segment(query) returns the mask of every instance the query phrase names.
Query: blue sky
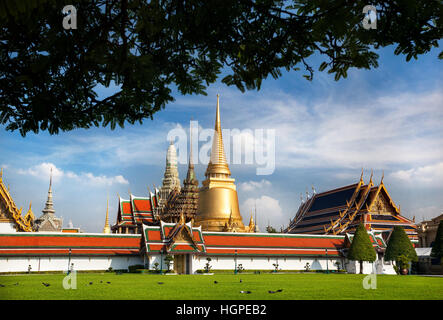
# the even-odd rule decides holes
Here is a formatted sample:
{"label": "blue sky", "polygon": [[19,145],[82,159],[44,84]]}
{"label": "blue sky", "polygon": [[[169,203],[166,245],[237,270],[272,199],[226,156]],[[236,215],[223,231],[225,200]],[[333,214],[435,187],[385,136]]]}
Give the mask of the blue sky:
{"label": "blue sky", "polygon": [[[351,70],[346,78],[337,82],[325,72],[316,72],[312,83],[302,77],[303,72],[285,72],[280,79],[265,79],[260,91],[248,91],[244,93],[218,82],[209,87],[207,96],[184,96],[176,94],[176,100],[154,116],[154,120],[147,120],[141,125],[128,125],[123,129],[96,128],[85,130],[77,130],[52,136],[45,132],[21,137],[19,133],[0,130],[0,164],[4,169],[4,178],[17,205],[26,211],[30,201],[35,215],[40,216],[46,200],[49,178],[49,168],[54,167],[53,195],[56,215],[63,217],[65,226],[71,219],[74,225],[88,232],[101,232],[104,223],[107,195],[110,199],[110,220],[115,223],[117,208],[117,193],[127,199],[129,191],[138,196],[146,195],[148,187],[161,185],[165,164],[168,133],[175,129],[188,130],[190,118],[197,120],[200,129],[214,128],[216,93],[220,94],[222,128],[243,130],[268,129],[275,130],[275,171],[269,175],[256,175],[257,165],[230,164],[232,175],[236,180],[241,212],[245,222],[249,220],[251,209],[256,203],[259,228],[263,231],[268,222],[276,228],[286,226],[295,213],[300,203],[300,193],[311,192],[311,184],[319,192],[357,182],[363,167],[365,171],[364,178],[367,182],[372,168],[377,184],[384,170],[384,182],[396,204],[401,206],[402,214],[417,221],[436,216],[443,211],[443,82],[442,61],[437,58],[439,49],[407,63],[403,56],[394,56],[392,46],[379,51],[379,68],[372,70]],[[205,163],[196,165],[197,178],[201,182],[204,178]],[[186,176],[186,162],[179,165],[180,180]],[[100,89],[102,95],[111,94],[116,88]],[[319,59],[315,56],[311,61],[318,67]]]}

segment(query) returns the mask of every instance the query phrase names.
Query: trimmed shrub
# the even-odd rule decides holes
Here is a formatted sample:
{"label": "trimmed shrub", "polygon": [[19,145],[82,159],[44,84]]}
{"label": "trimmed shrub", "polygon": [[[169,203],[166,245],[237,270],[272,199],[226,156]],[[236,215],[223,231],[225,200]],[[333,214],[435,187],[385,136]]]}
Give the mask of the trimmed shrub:
{"label": "trimmed shrub", "polygon": [[128,269],[129,273],[136,273],[137,271],[137,269],[144,269],[144,265],[130,265],[132,266],[128,266]]}
{"label": "trimmed shrub", "polygon": [[[402,226],[395,226],[391,235],[386,249],[385,256],[385,261],[395,261],[397,266],[401,268],[401,264],[405,265],[404,264],[405,259],[408,260],[408,264],[411,261],[419,261],[415,250],[409,238],[404,230]],[[406,258],[402,258],[402,261],[400,261],[400,256],[404,256]]]}
{"label": "trimmed shrub", "polygon": [[367,261],[372,262],[376,260],[376,253],[366,229],[361,222],[357,228],[353,238],[352,243],[348,252],[347,258],[351,260],[359,261],[360,265],[360,274],[364,273],[363,272],[363,261]]}

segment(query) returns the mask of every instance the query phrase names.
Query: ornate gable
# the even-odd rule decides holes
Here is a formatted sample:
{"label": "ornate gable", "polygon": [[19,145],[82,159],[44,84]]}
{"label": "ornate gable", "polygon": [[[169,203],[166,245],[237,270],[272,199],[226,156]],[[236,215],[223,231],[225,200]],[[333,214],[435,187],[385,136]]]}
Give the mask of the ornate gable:
{"label": "ornate gable", "polygon": [[202,234],[201,227],[193,227],[191,223],[192,222],[184,223],[183,214],[181,221],[177,223],[166,223],[162,221],[160,223],[160,227],[143,225],[143,235],[145,244],[146,252],[163,252],[175,254],[186,253],[202,253],[206,252],[204,241]]}
{"label": "ornate gable", "polygon": [[4,185],[2,176],[4,171],[1,168],[0,173],[0,222],[5,222],[14,223],[17,231],[24,231],[28,232],[32,231],[33,226],[34,222],[34,215],[30,206],[25,216],[22,216],[22,208],[18,209],[13,200],[9,192],[9,188]]}
{"label": "ornate gable", "polygon": [[375,196],[370,206],[370,212],[371,214],[380,215],[396,215],[397,213],[397,208],[388,195],[386,190],[382,187],[381,192],[378,192]]}

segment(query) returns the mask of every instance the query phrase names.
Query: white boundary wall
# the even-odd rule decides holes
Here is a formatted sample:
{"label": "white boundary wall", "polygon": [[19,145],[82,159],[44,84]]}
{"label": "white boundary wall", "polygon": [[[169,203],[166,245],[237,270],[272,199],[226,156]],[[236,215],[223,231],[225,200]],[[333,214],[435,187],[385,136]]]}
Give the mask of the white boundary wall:
{"label": "white boundary wall", "polygon": [[[304,270],[307,262],[310,266],[310,270],[337,270],[336,262],[340,262],[340,269],[345,269],[349,273],[359,273],[359,262],[339,258],[329,259],[322,257],[249,257],[242,256],[236,258],[237,262],[237,266],[241,264],[243,269],[256,270],[275,270],[274,264],[278,263],[279,270]],[[108,270],[111,266],[113,270],[126,269],[132,265],[149,265],[149,269],[154,270],[154,265],[157,261],[165,270],[166,266],[164,260],[161,264],[161,255],[151,255],[147,258],[136,256],[112,256],[96,257],[97,256],[85,257],[72,256],[69,263],[74,264],[74,270],[81,271],[94,271]],[[46,256],[44,257],[0,257],[0,273],[11,272],[27,272],[30,264],[32,272],[41,271],[66,271],[68,267],[69,258],[56,256],[51,257]],[[234,270],[235,266],[235,256],[196,256],[191,256],[190,263],[190,273],[197,273],[197,270],[204,270],[207,262],[206,258],[211,257],[210,265],[212,270]],[[377,274],[396,274],[392,264],[386,264],[381,261],[376,261],[374,264]],[[373,264],[369,262],[363,262],[363,273],[368,274],[373,273]],[[164,259],[166,255],[162,255]]]}
{"label": "white boundary wall", "polygon": [[0,223],[0,233],[16,233],[16,231],[15,227],[13,223]]}
{"label": "white boundary wall", "polygon": [[132,265],[143,265],[143,258],[138,256],[132,256],[128,257],[124,256],[86,257],[71,257],[70,262],[68,257],[51,257],[46,256],[44,257],[0,257],[0,273],[9,272],[27,272],[30,264],[31,268],[31,272],[40,271],[68,271],[68,262],[75,265],[73,265],[74,270],[80,271],[95,270],[107,270],[111,266],[114,270],[121,269],[126,269]]}
{"label": "white boundary wall", "polygon": [[192,260],[192,265],[191,267],[192,273],[196,273],[200,269],[204,269],[208,261],[206,259],[209,257],[211,258],[210,265],[212,270],[235,270],[235,260],[237,260],[237,267],[240,263],[244,269],[255,270],[274,270],[275,268],[274,264],[278,264],[278,270],[304,270],[307,262],[310,266],[310,270],[337,270],[336,262],[340,262],[340,269],[343,269],[343,259],[338,258],[328,259],[324,257],[262,257],[252,256],[248,257],[244,256],[239,257],[229,256],[194,256]]}

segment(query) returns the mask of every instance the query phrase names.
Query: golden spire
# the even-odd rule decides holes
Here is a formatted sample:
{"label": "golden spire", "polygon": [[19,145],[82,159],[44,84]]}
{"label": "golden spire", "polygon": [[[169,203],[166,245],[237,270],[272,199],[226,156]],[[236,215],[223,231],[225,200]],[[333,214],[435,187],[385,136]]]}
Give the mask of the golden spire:
{"label": "golden spire", "polygon": [[109,197],[108,195],[107,202],[106,216],[105,225],[103,231],[103,233],[107,234],[111,233],[109,223]]}
{"label": "golden spire", "polygon": [[205,176],[220,174],[224,175],[228,177],[231,175],[225,155],[222,134],[221,126],[219,100],[219,96],[217,93],[216,119],[215,124],[214,133],[212,146],[210,160],[206,171]]}
{"label": "golden spire", "polygon": [[205,174],[206,178],[202,183],[203,185],[199,193],[198,208],[195,217],[195,222],[196,226],[201,226],[203,231],[226,231],[228,230],[243,231],[247,230],[242,221],[235,184],[235,179],[230,177],[231,173],[229,169],[224,150],[221,127],[219,95],[217,95],[217,103],[214,135],[212,144],[211,155]]}

